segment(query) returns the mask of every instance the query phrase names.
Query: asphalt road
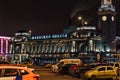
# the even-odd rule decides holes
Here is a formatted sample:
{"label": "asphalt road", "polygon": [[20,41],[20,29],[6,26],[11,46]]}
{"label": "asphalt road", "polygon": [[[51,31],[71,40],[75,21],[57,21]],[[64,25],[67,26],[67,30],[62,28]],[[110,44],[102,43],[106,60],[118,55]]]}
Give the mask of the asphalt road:
{"label": "asphalt road", "polygon": [[[84,79],[77,78],[67,75],[62,75],[55,73],[53,73],[50,69],[42,68],[38,68],[37,70],[36,68],[36,72],[40,75],[40,80],[82,80]],[[118,76],[118,80],[120,80],[120,76]],[[100,80],[104,80],[106,79],[102,79]],[[108,78],[107,80],[109,80]]]}
{"label": "asphalt road", "polygon": [[49,70],[44,70],[46,71],[42,70],[37,70],[36,72],[40,75],[40,79],[43,80],[80,80],[80,78],[76,78],[68,75],[60,75],[56,73],[54,73]]}

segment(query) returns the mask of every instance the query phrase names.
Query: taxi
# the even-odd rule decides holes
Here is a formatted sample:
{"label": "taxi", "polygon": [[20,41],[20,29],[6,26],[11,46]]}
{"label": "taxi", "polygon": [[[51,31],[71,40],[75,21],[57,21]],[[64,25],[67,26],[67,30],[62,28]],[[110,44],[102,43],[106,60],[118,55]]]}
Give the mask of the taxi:
{"label": "taxi", "polygon": [[95,80],[95,79],[99,79],[104,78],[102,79],[109,78],[110,78],[114,80],[117,80],[117,71],[111,66],[98,66],[94,68],[93,69],[88,71],[85,73],[85,77],[88,79]]}
{"label": "taxi", "polygon": [[5,66],[0,66],[0,80],[16,80],[16,78],[18,75],[22,77],[22,80],[40,80],[40,76],[34,72],[34,69],[30,68],[17,66],[9,65],[3,65]]}

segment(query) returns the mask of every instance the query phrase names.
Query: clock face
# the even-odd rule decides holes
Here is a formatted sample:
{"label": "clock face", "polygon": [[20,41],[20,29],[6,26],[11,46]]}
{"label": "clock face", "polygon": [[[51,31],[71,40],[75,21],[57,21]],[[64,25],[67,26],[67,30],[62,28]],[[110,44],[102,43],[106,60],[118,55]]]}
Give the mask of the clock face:
{"label": "clock face", "polygon": [[111,20],[114,21],[114,16],[113,17],[112,15]]}
{"label": "clock face", "polygon": [[102,21],[106,21],[107,20],[107,16],[102,16]]}

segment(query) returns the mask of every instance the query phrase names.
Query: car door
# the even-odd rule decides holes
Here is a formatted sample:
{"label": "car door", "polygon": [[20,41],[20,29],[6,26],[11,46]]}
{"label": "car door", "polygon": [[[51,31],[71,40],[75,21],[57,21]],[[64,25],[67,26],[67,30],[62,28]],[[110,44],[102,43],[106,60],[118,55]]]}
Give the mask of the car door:
{"label": "car door", "polygon": [[120,66],[119,67],[119,63],[116,63],[115,66],[116,71]]}
{"label": "car door", "polygon": [[0,80],[15,80],[15,79],[17,75],[17,69],[4,69],[3,71],[2,78],[1,76]]}
{"label": "car door", "polygon": [[105,67],[101,67],[97,69],[97,73],[96,74],[98,78],[103,78],[104,76],[105,71]]}
{"label": "car door", "polygon": [[5,80],[3,76],[3,69],[0,69],[0,80]]}
{"label": "car door", "polygon": [[105,74],[106,78],[110,78],[114,72],[114,69],[113,68],[108,66],[106,70],[105,69]]}

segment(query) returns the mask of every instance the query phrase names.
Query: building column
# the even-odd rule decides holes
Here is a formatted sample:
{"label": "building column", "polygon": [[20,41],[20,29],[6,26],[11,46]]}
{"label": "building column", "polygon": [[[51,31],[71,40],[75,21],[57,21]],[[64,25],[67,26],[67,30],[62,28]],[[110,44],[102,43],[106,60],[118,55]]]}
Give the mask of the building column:
{"label": "building column", "polygon": [[3,54],[3,39],[1,39],[1,54]]}
{"label": "building column", "polygon": [[6,40],[6,51],[5,51],[7,55],[8,53],[8,40]]}

